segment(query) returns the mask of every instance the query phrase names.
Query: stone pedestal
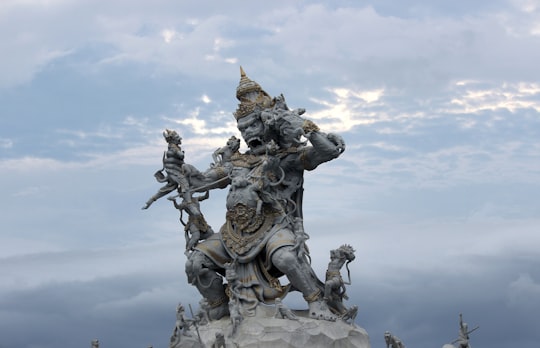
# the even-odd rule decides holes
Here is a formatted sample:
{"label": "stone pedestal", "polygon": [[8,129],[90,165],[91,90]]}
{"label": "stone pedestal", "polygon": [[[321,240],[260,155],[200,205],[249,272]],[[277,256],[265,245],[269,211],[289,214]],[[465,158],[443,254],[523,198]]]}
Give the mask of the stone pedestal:
{"label": "stone pedestal", "polygon": [[259,306],[255,316],[245,318],[237,328],[235,334],[232,336],[232,325],[229,317],[223,318],[198,327],[199,335],[193,326],[190,331],[192,337],[182,336],[178,342],[170,347],[179,348],[212,347],[216,339],[216,333],[222,333],[225,338],[226,347],[259,348],[302,348],[306,347],[313,348],[371,348],[367,332],[362,328],[339,320],[335,322],[307,318],[307,311],[293,311],[299,320],[280,319],[274,318],[275,311],[274,307]]}

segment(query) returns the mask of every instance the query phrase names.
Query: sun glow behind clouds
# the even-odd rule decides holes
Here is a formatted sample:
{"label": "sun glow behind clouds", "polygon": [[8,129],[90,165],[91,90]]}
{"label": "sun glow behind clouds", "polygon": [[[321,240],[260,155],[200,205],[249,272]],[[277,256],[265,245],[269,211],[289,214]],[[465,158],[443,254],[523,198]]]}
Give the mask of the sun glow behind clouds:
{"label": "sun glow behind clouds", "polygon": [[316,103],[322,106],[322,110],[312,113],[307,117],[319,120],[332,120],[324,123],[324,129],[331,131],[347,131],[357,125],[366,124],[371,124],[377,121],[378,115],[372,111],[372,107],[380,106],[380,100],[384,94],[384,89],[364,90],[356,91],[346,88],[333,88],[328,90],[335,96],[332,101],[317,99],[311,99]]}
{"label": "sun glow behind clouds", "polygon": [[206,104],[212,103],[211,102],[211,100],[206,94],[201,97],[201,101]]}

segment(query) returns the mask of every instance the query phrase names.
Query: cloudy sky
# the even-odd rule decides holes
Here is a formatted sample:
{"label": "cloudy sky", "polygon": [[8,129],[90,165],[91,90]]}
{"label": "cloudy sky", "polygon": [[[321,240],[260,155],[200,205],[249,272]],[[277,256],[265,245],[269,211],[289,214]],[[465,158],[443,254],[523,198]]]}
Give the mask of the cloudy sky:
{"label": "cloudy sky", "polygon": [[[540,340],[540,73],[540,5],[534,0],[452,1],[274,1],[270,2],[141,0],[1,0],[0,5],[0,341],[1,348],[85,347],[98,337],[103,348],[166,347],[174,324],[176,303],[197,305],[199,297],[184,275],[183,235],[176,210],[164,198],[144,212],[141,205],[161,186],[153,179],[165,147],[161,132],[170,127],[183,135],[187,161],[204,170],[211,161],[211,153],[233,135],[238,135],[233,116],[240,64],[270,95],[284,94],[290,107],[308,109],[305,115],[326,131],[343,135],[348,150],[339,158],[306,174],[304,214],[315,271],[323,278],[331,249],[348,242],[357,249],[348,302],[360,306],[356,323],[369,331],[372,348],[384,347],[383,332],[388,329],[412,348],[440,347],[457,337],[459,312],[471,327],[481,325],[471,336],[472,347],[537,348]],[[223,223],[225,190],[217,190],[201,207],[215,230]],[[288,304],[303,306],[293,295]]]}

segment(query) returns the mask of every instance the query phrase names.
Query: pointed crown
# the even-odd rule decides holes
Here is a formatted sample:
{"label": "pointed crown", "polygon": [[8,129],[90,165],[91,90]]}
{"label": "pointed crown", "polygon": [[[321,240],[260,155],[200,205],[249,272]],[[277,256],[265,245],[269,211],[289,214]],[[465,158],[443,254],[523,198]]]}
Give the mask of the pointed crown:
{"label": "pointed crown", "polygon": [[236,90],[236,96],[238,100],[241,100],[242,96],[243,96],[250,92],[261,92],[261,91],[265,93],[262,88],[257,82],[250,79],[246,74],[242,67],[240,65],[240,73],[241,75],[239,83]]}
{"label": "pointed crown", "polygon": [[[242,67],[240,67],[240,73],[241,75],[239,83],[236,90],[236,96],[240,103],[234,115],[237,120],[246,116],[252,112],[257,107],[265,108],[273,105],[272,99],[268,93],[262,89],[262,88],[257,82],[250,79],[246,74]],[[257,92],[257,95],[254,101],[243,97],[252,92]]]}

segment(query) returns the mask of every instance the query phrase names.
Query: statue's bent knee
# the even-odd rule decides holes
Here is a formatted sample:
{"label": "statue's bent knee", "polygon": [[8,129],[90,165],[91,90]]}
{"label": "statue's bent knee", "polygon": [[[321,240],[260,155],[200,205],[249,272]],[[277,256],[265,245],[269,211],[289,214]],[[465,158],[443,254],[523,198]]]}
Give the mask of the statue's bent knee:
{"label": "statue's bent knee", "polygon": [[206,255],[196,250],[191,253],[186,262],[185,266],[185,270],[188,280],[189,284],[196,284],[197,279],[199,279],[204,273],[208,272],[208,268],[212,262]]}
{"label": "statue's bent knee", "polygon": [[284,246],[275,251],[272,256],[272,264],[282,272],[286,274],[288,273],[288,271],[294,268],[299,264],[299,260],[296,254],[292,249],[292,247],[288,246]]}

